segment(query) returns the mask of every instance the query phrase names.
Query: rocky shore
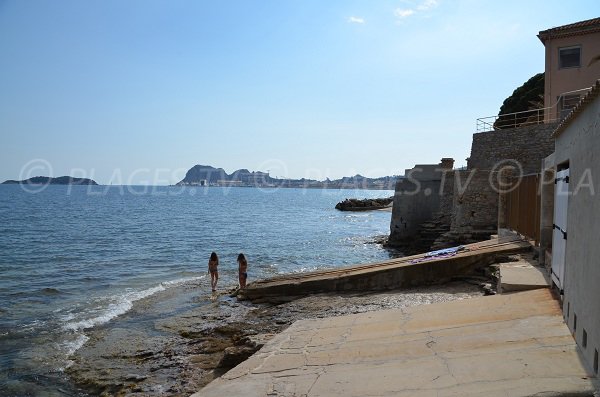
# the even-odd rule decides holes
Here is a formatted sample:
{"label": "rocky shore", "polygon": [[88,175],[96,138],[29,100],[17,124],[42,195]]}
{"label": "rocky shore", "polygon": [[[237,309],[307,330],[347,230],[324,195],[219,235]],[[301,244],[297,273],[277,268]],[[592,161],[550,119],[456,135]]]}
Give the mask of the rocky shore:
{"label": "rocky shore", "polygon": [[382,209],[391,207],[393,200],[393,196],[388,198],[364,199],[346,199],[343,201],[336,204],[335,208],[342,211],[362,211]]}
{"label": "rocky shore", "polygon": [[251,355],[275,334],[281,331],[298,319],[329,317],[376,310],[406,307],[476,297],[484,294],[477,281],[455,281],[450,283],[407,290],[356,294],[320,294],[277,305],[264,304],[258,305],[238,301],[227,293],[212,296],[201,293],[198,285],[190,284],[177,289],[168,290],[138,302],[130,312],[90,332],[90,340],[72,357],[73,363],[66,372],[78,386],[92,395],[141,396],[184,396],[195,392]]}

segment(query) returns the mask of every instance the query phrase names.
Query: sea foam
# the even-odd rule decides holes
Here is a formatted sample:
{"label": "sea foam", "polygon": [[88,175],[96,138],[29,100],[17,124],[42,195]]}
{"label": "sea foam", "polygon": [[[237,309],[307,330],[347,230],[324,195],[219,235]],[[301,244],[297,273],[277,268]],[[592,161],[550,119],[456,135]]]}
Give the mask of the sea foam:
{"label": "sea foam", "polygon": [[156,286],[140,291],[131,291],[109,298],[112,302],[97,316],[65,324],[64,329],[75,331],[88,329],[106,323],[112,319],[129,311],[133,306],[134,302],[165,290],[171,287],[198,280],[205,278],[207,276],[199,276],[179,279],[163,282]]}

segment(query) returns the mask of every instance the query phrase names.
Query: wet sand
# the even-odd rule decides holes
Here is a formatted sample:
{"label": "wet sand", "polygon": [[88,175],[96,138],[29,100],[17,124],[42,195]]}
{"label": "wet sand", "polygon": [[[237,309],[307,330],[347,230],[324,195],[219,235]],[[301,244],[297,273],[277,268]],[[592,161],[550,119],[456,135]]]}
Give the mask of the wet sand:
{"label": "wet sand", "polygon": [[248,357],[261,347],[272,335],[281,331],[298,319],[330,317],[369,311],[405,307],[470,298],[484,295],[479,285],[480,279],[469,282],[461,281],[406,290],[356,294],[319,294],[276,305],[241,302],[224,292],[211,296],[206,294],[207,285],[189,284],[167,290],[137,302],[131,311],[89,332],[90,340],[72,356],[73,364],[67,371],[72,380],[91,395],[143,396],[186,396],[192,394]]}

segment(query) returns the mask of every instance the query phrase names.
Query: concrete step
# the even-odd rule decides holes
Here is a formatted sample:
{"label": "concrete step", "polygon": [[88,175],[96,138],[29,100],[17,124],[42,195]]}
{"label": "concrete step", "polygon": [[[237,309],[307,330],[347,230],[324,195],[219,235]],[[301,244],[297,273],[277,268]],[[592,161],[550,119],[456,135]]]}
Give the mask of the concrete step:
{"label": "concrete step", "polygon": [[501,293],[507,293],[545,288],[549,288],[551,283],[547,272],[544,268],[537,265],[537,261],[533,260],[532,255],[516,255],[517,260],[509,262],[503,263],[499,266],[499,274],[497,290]]}

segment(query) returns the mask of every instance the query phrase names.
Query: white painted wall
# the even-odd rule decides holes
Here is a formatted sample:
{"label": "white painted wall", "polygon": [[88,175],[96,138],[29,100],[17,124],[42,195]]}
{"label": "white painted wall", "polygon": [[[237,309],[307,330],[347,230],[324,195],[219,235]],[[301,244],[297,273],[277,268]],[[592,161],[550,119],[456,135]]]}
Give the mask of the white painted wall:
{"label": "white painted wall", "polygon": [[[568,235],[566,248],[563,309],[568,326],[574,333],[577,341],[588,364],[592,369],[595,349],[600,351],[600,96],[591,102],[556,139],[555,161],[557,165],[568,161],[570,172],[568,215]],[[584,328],[587,333],[587,348],[582,346]],[[575,314],[577,318],[577,326],[575,330],[574,324]]]}

